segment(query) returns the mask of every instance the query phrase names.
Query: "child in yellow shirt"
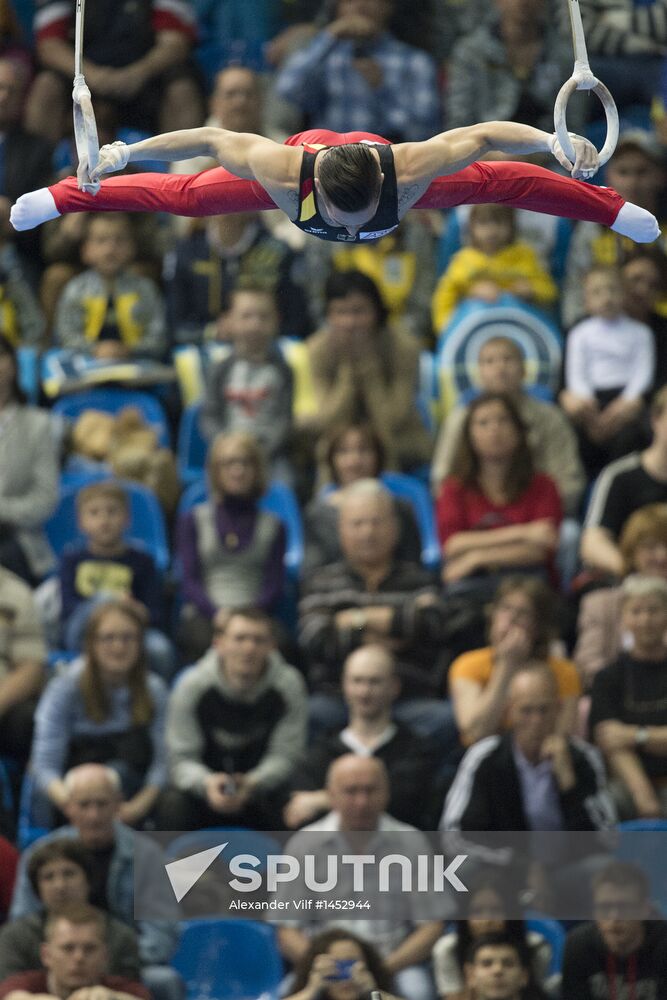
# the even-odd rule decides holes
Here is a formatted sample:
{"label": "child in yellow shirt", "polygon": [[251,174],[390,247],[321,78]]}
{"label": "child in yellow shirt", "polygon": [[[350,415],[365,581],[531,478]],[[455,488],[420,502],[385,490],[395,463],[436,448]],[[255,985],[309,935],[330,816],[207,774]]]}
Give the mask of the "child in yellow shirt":
{"label": "child in yellow shirt", "polygon": [[471,245],[460,250],[452,258],[449,266],[438,282],[432,301],[432,317],[436,335],[440,332],[457,307],[464,299],[475,298],[492,303],[505,291],[537,305],[547,307],[555,302],[558,288],[530,245],[516,241],[515,214],[511,207],[501,204],[473,205],[469,220],[469,236]]}

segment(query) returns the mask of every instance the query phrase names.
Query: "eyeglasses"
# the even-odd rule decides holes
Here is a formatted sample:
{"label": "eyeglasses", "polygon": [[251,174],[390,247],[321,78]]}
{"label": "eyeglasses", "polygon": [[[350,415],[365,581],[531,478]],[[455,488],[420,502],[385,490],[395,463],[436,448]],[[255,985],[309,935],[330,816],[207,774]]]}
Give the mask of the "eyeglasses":
{"label": "eyeglasses", "polygon": [[119,633],[99,633],[94,640],[98,645],[111,645],[115,643],[126,645],[140,642],[140,635],[136,632]]}

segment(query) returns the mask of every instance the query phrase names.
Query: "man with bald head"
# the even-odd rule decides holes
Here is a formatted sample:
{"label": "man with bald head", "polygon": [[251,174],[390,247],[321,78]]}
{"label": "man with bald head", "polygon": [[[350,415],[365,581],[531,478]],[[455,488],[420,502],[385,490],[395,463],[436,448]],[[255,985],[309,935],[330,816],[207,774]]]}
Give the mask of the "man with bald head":
{"label": "man with bald head", "polygon": [[[134,892],[153,895],[156,887],[164,884],[163,858],[157,846],[146,837],[137,836],[131,828],[118,820],[118,811],[122,798],[118,775],[112,768],[97,764],[86,764],[70,769],[63,782],[69,796],[63,808],[70,825],[60,827],[38,840],[21,856],[10,914],[11,919],[39,912],[42,904],[32,888],[28,874],[29,859],[37,846],[65,837],[78,838],[91,854],[93,875],[89,901],[134,927]],[[181,978],[168,964],[177,946],[178,932],[175,920],[138,920],[139,950],[143,979],[156,1000],[182,1000],[183,990]],[[165,900],[165,914],[176,910],[173,898]]]}
{"label": "man with bald head", "polygon": [[365,758],[382,760],[386,767],[389,783],[389,812],[397,818],[423,829],[430,829],[441,810],[443,792],[433,786],[440,784],[433,779],[437,769],[437,756],[433,742],[421,737],[407,726],[392,719],[392,708],[401,690],[394,656],[388,648],[378,643],[370,643],[357,648],[345,660],[342,677],[343,698],[349,714],[347,726],[340,731],[320,738],[310,749],[295,772],[292,795],[284,811],[286,827],[293,829],[313,820],[331,808],[330,797],[325,782],[329,767],[339,757],[350,752]]}
{"label": "man with bald head", "polygon": [[312,715],[323,729],[342,728],[346,721],[345,707],[339,696],[342,664],[351,652],[369,643],[379,643],[393,652],[402,688],[395,713],[401,721],[428,735],[438,735],[445,754],[457,739],[450,704],[442,699],[443,684],[440,660],[445,628],[445,610],[433,575],[420,564],[396,560],[398,528],[393,498],[377,480],[363,478],[340,492],[338,531],[343,560],[317,569],[305,582],[299,607],[299,644],[306,657],[309,680],[316,697],[311,700]]}
{"label": "man with bald head", "polygon": [[614,810],[606,788],[604,768],[598,751],[583,740],[566,737],[556,732],[559,699],[555,678],[548,665],[537,663],[518,671],[511,680],[508,691],[508,730],[505,734],[490,736],[473,745],[465,754],[446,800],[441,827],[447,830],[504,831],[583,831],[609,828],[615,824]]}
{"label": "man with bald head", "polygon": [[[364,853],[373,854],[374,845],[381,844],[382,854],[392,851],[410,856],[420,849],[419,835],[415,827],[397,820],[385,811],[389,801],[389,778],[384,763],[376,757],[363,757],[357,754],[347,753],[333,761],[327,772],[326,787],[331,812],[299,833],[286,844],[285,852],[299,857],[299,844],[307,843],[302,834],[323,834],[317,841],[317,852],[325,855],[328,847],[334,852],[349,844],[346,834],[353,834],[352,847],[359,849],[359,834],[364,835]],[[428,963],[433,945],[442,932],[442,921],[355,919],[350,921],[336,920],[336,927],[341,926],[373,943],[382,955],[389,971],[393,974],[397,995],[417,1000],[434,1000],[435,990]],[[286,919],[278,926],[278,940],[282,955],[292,963],[298,962],[308,949],[310,935],[326,928],[321,922],[301,922]],[[337,893],[345,899],[345,886],[337,885]],[[423,851],[428,852],[428,846],[424,842]]]}

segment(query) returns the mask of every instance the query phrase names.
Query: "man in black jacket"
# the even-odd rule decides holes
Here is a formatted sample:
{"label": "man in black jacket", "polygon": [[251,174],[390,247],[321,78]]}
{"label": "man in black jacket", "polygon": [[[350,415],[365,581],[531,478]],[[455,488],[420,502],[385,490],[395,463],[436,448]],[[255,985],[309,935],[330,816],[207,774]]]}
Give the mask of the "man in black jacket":
{"label": "man in black jacket", "polygon": [[491,736],[476,743],[465,754],[447,798],[440,827],[447,830],[492,831],[593,831],[611,827],[616,819],[606,787],[603,765],[597,750],[582,740],[566,737],[556,732],[558,693],[553,674],[546,665],[535,664],[515,674],[509,686],[509,731],[501,736]]}
{"label": "man in black jacket", "polygon": [[396,818],[422,829],[432,829],[442,807],[444,789],[437,776],[438,755],[435,743],[417,734],[410,728],[392,719],[392,709],[401,689],[394,658],[387,648],[379,644],[367,644],[348,655],[343,667],[342,690],[348,713],[348,723],[342,730],[323,736],[310,748],[294,774],[292,795],[284,811],[285,826],[293,830],[331,811],[330,797],[325,785],[329,767],[335,759],[350,752],[366,757],[377,757],[385,763],[389,782],[389,813]]}
{"label": "man in black jacket", "polygon": [[595,921],[578,926],[567,936],[563,965],[562,996],[568,1000],[623,1000],[627,997],[639,1000],[659,1000],[667,996],[667,924],[651,919],[648,883],[643,873],[632,865],[613,861],[593,878],[593,902]]}

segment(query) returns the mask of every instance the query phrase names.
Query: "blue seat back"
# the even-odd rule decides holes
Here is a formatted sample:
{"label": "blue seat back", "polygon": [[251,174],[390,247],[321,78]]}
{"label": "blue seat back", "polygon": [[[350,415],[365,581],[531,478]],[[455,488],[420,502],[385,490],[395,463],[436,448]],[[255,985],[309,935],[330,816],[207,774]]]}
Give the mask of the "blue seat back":
{"label": "blue seat back", "polygon": [[177,445],[177,459],[178,469],[181,480],[186,486],[202,477],[204,473],[207,449],[207,443],[200,430],[199,421],[201,410],[201,404],[192,404],[183,410],[179,427]]}
{"label": "blue seat back", "polygon": [[380,478],[386,487],[393,495],[408,500],[412,505],[420,532],[422,544],[422,563],[431,568],[437,568],[440,561],[440,549],[437,534],[433,501],[427,487],[421,482],[410,475],[392,472],[382,473]]}
{"label": "blue seat back", "polygon": [[562,965],[566,934],[562,925],[559,921],[552,918],[535,915],[526,918],[526,930],[541,934],[549,944],[551,948],[551,959],[547,974],[551,976],[562,972]]}
{"label": "blue seat back", "polygon": [[[297,499],[292,489],[283,483],[275,481],[269,484],[267,491],[260,500],[261,509],[273,514],[285,524],[286,536],[285,568],[290,576],[294,578],[299,575],[303,561],[304,544],[302,519]],[[203,477],[189,485],[182,495],[178,510],[179,514],[183,514],[199,503],[205,502],[208,498],[208,484]]]}
{"label": "blue seat back", "polygon": [[201,1000],[204,996],[214,1000],[270,1000],[277,997],[283,973],[282,963],[275,940],[275,930],[267,924],[241,920],[222,920],[215,918],[185,921],[183,925],[180,946],[171,963],[186,982],[187,1000]]}
{"label": "blue seat back", "polygon": [[90,409],[115,414],[125,407],[130,406],[136,407],[141,413],[144,419],[157,434],[160,446],[170,448],[170,437],[167,419],[163,408],[158,399],[148,393],[137,390],[101,387],[82,391],[58,398],[53,405],[52,411],[68,420],[73,421],[85,411]]}
{"label": "blue seat back", "polygon": [[[170,557],[165,520],[162,510],[153,492],[136,483],[123,480],[121,484],[128,494],[130,502],[130,518],[125,536],[127,540],[144,547],[153,557],[159,570],[164,571],[169,567]],[[76,508],[77,486],[67,486],[62,489],[58,505],[44,526],[48,540],[56,555],[60,556],[66,545],[83,541],[77,525]]]}
{"label": "blue seat back", "polygon": [[184,833],[174,839],[169,845],[166,852],[169,859],[174,859],[209,849],[227,841],[230,845],[231,854],[244,853],[253,854],[261,860],[271,853],[280,853],[281,849],[279,842],[267,834],[243,827],[214,827]]}

